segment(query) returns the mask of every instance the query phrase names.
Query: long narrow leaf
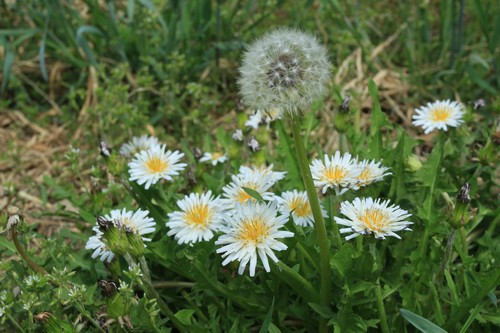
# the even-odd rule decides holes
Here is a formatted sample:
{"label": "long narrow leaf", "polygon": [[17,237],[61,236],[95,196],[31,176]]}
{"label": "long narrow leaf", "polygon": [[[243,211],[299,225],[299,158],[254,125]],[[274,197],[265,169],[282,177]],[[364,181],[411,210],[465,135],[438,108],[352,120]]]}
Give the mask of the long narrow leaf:
{"label": "long narrow leaf", "polygon": [[401,308],[399,311],[403,317],[415,327],[422,332],[427,333],[445,333],[447,332],[435,324],[428,320],[408,310]]}

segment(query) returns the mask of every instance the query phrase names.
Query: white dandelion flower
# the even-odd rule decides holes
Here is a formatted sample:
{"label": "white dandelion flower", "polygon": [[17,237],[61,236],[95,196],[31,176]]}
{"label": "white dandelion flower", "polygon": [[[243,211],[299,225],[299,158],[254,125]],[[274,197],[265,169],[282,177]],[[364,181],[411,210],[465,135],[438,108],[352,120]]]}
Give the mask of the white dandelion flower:
{"label": "white dandelion flower", "polygon": [[178,173],[185,168],[187,164],[178,162],[185,154],[178,151],[165,151],[166,149],[165,145],[156,145],[149,149],[139,152],[132,161],[128,163],[130,176],[129,181],[136,181],[140,185],[145,184],[145,189],[149,189],[152,184],[156,184],[161,179],[172,180],[172,176],[180,174]]}
{"label": "white dandelion flower", "polygon": [[268,256],[273,262],[277,263],[278,259],[273,251],[281,251],[287,249],[286,245],[276,239],[282,238],[293,237],[293,232],[278,230],[286,224],[288,216],[283,215],[277,216],[278,212],[277,203],[273,202],[266,204],[250,203],[246,205],[237,205],[235,210],[231,216],[225,216],[227,227],[223,230],[224,234],[220,236],[216,243],[223,246],[217,250],[217,253],[222,253],[222,257],[225,258],[222,264],[224,266],[233,261],[240,261],[238,273],[242,275],[248,263],[250,276],[254,277],[258,258],[260,258],[266,272],[270,271]]}
{"label": "white dandelion flower", "polygon": [[227,162],[227,155],[219,152],[209,153],[211,152],[205,152],[203,156],[201,157],[199,161],[201,162],[205,162],[210,163],[214,166],[219,163],[224,163],[226,160]]}
{"label": "white dandelion flower", "polygon": [[132,140],[122,145],[119,152],[122,155],[126,157],[132,157],[137,153],[143,150],[148,150],[154,146],[159,144],[158,138],[146,135],[138,137],[133,137]]}
{"label": "white dandelion flower", "polygon": [[[136,211],[127,211],[125,208],[121,210],[113,210],[107,215],[103,216],[103,220],[110,221],[115,227],[121,227],[125,226],[135,234],[141,237],[144,242],[148,242],[152,239],[142,236],[154,232],[156,223],[152,218],[148,217],[149,211],[139,209]],[[94,250],[91,258],[95,258],[99,256],[101,261],[111,262],[115,255],[102,240],[103,234],[97,225],[92,229],[96,234],[90,237],[86,244],[85,248],[88,250]]]}
{"label": "white dandelion flower", "polygon": [[368,160],[364,160],[359,162],[358,166],[360,170],[360,174],[355,178],[355,182],[350,186],[356,190],[364,186],[383,180],[383,177],[393,174],[390,172],[386,172],[390,169],[381,164],[381,162],[377,162]]}
{"label": "white dandelion flower", "polygon": [[243,100],[250,108],[266,111],[277,109],[280,114],[286,113],[295,114],[308,109],[313,101],[322,98],[327,91],[326,86],[330,79],[331,66],[328,60],[326,49],[318,43],[315,37],[294,29],[282,28],[267,34],[250,46],[244,55],[242,65],[239,70],[241,75],[238,82]]}
{"label": "white dandelion flower", "polygon": [[276,172],[272,170],[272,165],[268,167],[263,166],[259,168],[252,168],[245,166],[241,166],[238,174],[232,176],[232,182],[229,184],[223,187],[224,197],[227,199],[220,199],[225,203],[231,207],[236,203],[243,204],[249,201],[256,201],[244,189],[244,187],[257,191],[261,195],[264,200],[274,200],[275,196],[274,194],[268,191],[276,182],[285,176],[286,172]]}
{"label": "white dandelion flower", "polygon": [[416,114],[412,117],[414,121],[412,123],[413,125],[422,127],[424,129],[424,133],[427,134],[436,129],[447,131],[447,126],[456,127],[460,125],[463,121],[462,117],[465,113],[463,110],[463,105],[455,101],[445,100],[443,101],[437,101],[433,103],[430,103],[415,110]]}
{"label": "white dandelion flower", "polygon": [[[281,196],[278,200],[280,204],[279,208],[282,215],[287,216],[291,215],[295,223],[300,226],[305,227],[307,226],[312,227],[314,226],[314,219],[308,198],[307,192],[303,191],[300,192],[296,190],[283,192]],[[323,217],[327,218],[327,213],[323,208],[321,210]]]}
{"label": "white dandelion flower", "polygon": [[312,161],[311,167],[311,171],[315,187],[323,189],[321,190],[324,195],[329,188],[334,189],[337,195],[341,195],[350,189],[351,184],[356,183],[356,178],[360,176],[361,170],[356,158],[352,158],[351,154],[347,153],[341,156],[339,151],[337,151],[334,156],[330,157],[325,154],[324,157],[324,161],[316,159]]}
{"label": "white dandelion flower", "polygon": [[385,239],[386,236],[393,236],[400,239],[402,238],[394,232],[404,230],[412,230],[407,227],[414,223],[405,220],[412,215],[395,205],[390,205],[390,200],[382,201],[379,199],[374,200],[371,198],[355,198],[352,203],[347,201],[342,202],[340,206],[340,212],[348,218],[335,217],[336,224],[347,226],[347,228],[341,228],[339,233],[352,233],[346,237],[346,241],[360,235],[368,234],[372,233],[377,238]]}
{"label": "white dandelion flower", "polygon": [[201,240],[208,241],[214,236],[214,232],[218,231],[221,226],[223,207],[218,198],[213,198],[210,190],[202,195],[193,193],[185,197],[181,200],[177,201],[177,204],[181,210],[173,212],[168,214],[169,220],[165,225],[170,229],[166,235],[170,236],[174,235],[179,244],[200,242]]}

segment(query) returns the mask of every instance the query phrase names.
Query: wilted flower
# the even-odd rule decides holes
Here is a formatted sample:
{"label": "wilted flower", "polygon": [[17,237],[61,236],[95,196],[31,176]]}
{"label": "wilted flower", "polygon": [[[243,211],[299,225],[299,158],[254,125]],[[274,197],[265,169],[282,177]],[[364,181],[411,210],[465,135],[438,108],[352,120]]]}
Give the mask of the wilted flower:
{"label": "wilted flower", "polygon": [[413,125],[420,126],[424,129],[424,133],[427,134],[436,129],[447,131],[447,126],[456,127],[463,122],[462,118],[464,114],[463,107],[461,104],[455,101],[446,100],[442,101],[437,101],[433,103],[430,103],[415,110],[417,114],[413,116]]}
{"label": "wilted flower", "polygon": [[251,108],[266,111],[277,109],[280,114],[287,113],[296,114],[309,108],[313,101],[322,97],[326,92],[326,85],[330,78],[330,64],[327,58],[326,49],[312,36],[297,30],[282,28],[267,34],[248,48],[247,52],[244,54],[243,63],[240,69],[241,76],[238,81],[244,102]]}
{"label": "wilted flower", "polygon": [[[300,192],[295,190],[282,193],[281,197],[278,199],[280,204],[279,209],[283,216],[288,216],[292,215],[294,222],[298,225],[303,227],[307,226],[314,227],[314,219],[310,205],[307,195],[307,192],[303,191]],[[327,217],[327,212],[322,208],[321,210],[323,217]]]}
{"label": "wilted flower", "polygon": [[373,233],[375,237],[385,239],[386,236],[393,236],[400,239],[402,238],[394,232],[405,230],[412,230],[407,227],[413,223],[405,220],[412,215],[395,205],[390,205],[390,200],[382,201],[379,199],[374,200],[371,198],[355,198],[352,203],[347,201],[342,202],[340,206],[340,212],[348,218],[334,217],[337,224],[343,225],[349,227],[340,229],[340,233],[352,233],[345,238],[348,240],[356,237],[362,235]]}
{"label": "wilted flower", "polygon": [[155,137],[150,136],[144,135],[140,137],[133,137],[132,140],[122,145],[119,152],[122,156],[131,157],[143,150],[147,150],[151,148],[156,145],[159,145],[159,140]]}
{"label": "wilted flower", "polygon": [[144,150],[136,154],[134,159],[129,164],[128,162],[130,176],[129,180],[132,181],[136,180],[139,185],[145,184],[145,189],[149,189],[152,184],[156,184],[161,179],[172,180],[172,175],[178,175],[180,171],[184,169],[187,164],[178,162],[185,154],[178,151],[165,151],[166,149],[165,145],[156,145],[147,150]]}
{"label": "wilted flower", "polygon": [[225,154],[217,152],[212,153],[206,152],[205,152],[203,156],[204,157],[201,157],[199,161],[202,162],[206,162],[210,163],[214,166],[219,163],[223,163],[227,160],[227,156]]}
{"label": "wilted flower", "polygon": [[170,236],[174,235],[179,244],[188,243],[195,243],[203,240],[208,241],[214,236],[214,232],[220,229],[222,218],[222,214],[223,208],[218,198],[213,198],[210,190],[202,195],[193,193],[185,197],[181,200],[177,201],[177,204],[182,211],[173,212],[168,214],[169,220],[165,225],[170,229],[166,235]]}
{"label": "wilted flower", "polygon": [[240,261],[238,272],[241,276],[249,262],[249,270],[250,276],[254,276],[258,257],[259,257],[266,271],[270,271],[268,256],[276,263],[278,259],[273,251],[282,251],[288,247],[284,244],[276,239],[281,238],[294,237],[292,232],[278,230],[288,221],[288,216],[283,215],[277,216],[278,211],[276,201],[268,204],[264,204],[250,203],[246,205],[237,205],[233,214],[224,216],[228,227],[223,231],[224,233],[216,242],[217,245],[224,245],[216,251],[221,254],[225,259],[222,264],[224,266],[233,261]]}

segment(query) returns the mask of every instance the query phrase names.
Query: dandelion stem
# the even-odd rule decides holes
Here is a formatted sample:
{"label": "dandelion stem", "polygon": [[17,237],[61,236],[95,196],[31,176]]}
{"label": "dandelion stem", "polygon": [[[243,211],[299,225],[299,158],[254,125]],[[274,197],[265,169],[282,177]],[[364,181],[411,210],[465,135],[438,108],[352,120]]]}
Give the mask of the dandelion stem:
{"label": "dandelion stem", "polygon": [[175,281],[155,281],[151,283],[154,288],[192,288],[197,284],[193,282]]}
{"label": "dandelion stem", "polygon": [[329,197],[330,205],[330,218],[332,222],[333,236],[333,245],[335,249],[340,249],[342,244],[341,238],[338,225],[334,219],[334,215],[335,216],[337,212],[336,205],[337,204],[336,200],[336,196],[333,195]]}
{"label": "dandelion stem", "polygon": [[27,254],[24,248],[20,243],[18,237],[17,231],[13,229],[11,232],[11,236],[15,246],[20,256],[26,261],[30,268],[36,272],[44,275],[48,275],[47,271],[33,261]]}
{"label": "dandelion stem", "polygon": [[468,255],[468,251],[467,236],[466,232],[464,227],[461,227],[460,230],[460,237],[461,241],[462,249],[463,254],[466,256]]}
{"label": "dandelion stem", "polygon": [[378,279],[376,283],[376,287],[375,292],[376,292],[377,304],[379,315],[380,320],[381,330],[384,333],[389,333],[390,331],[387,322],[387,318],[383,301],[380,279]]}
{"label": "dandelion stem", "polygon": [[154,298],[157,302],[160,309],[172,322],[175,327],[181,332],[188,332],[184,326],[175,316],[167,304],[163,300],[152,285],[150,274],[150,271],[144,256],[140,256],[139,260],[143,274],[143,284],[145,288],[145,291],[149,298]]}
{"label": "dandelion stem", "polygon": [[[319,201],[313,181],[309,165],[309,161],[307,157],[301,131],[301,127],[300,118],[295,115],[291,118],[292,124],[293,135],[296,151],[302,177],[307,193],[313,215],[315,222],[315,229],[317,236],[320,253],[321,272],[320,299],[320,304],[325,307],[330,307],[330,278],[331,276],[329,243],[327,238],[326,227],[322,214]],[[322,318],[320,324],[320,332],[327,332],[327,324],[326,319]]]}

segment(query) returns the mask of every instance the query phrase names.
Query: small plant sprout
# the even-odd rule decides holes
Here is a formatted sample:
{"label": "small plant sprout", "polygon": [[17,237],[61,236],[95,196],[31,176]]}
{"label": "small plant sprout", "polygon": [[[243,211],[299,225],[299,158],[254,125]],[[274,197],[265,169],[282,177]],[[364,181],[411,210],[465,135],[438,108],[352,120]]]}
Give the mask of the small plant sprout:
{"label": "small plant sprout", "polygon": [[293,237],[293,232],[278,230],[285,225],[288,220],[288,216],[278,214],[277,202],[265,204],[251,202],[245,205],[237,205],[232,215],[225,215],[227,227],[222,230],[224,234],[216,241],[216,245],[224,245],[216,251],[222,254],[224,266],[233,261],[240,261],[238,274],[242,275],[248,263],[249,265],[249,273],[251,277],[254,277],[258,258],[260,258],[266,272],[270,272],[268,257],[277,264],[278,260],[273,251],[281,251],[288,248],[285,244],[277,240],[279,238]]}
{"label": "small plant sprout", "polygon": [[352,184],[355,184],[360,176],[362,170],[356,159],[352,157],[348,152],[343,155],[342,156],[338,150],[333,156],[324,155],[324,160],[316,159],[312,161],[311,167],[311,171],[314,182],[314,186],[320,189],[324,195],[329,188],[335,190],[336,196],[341,195],[350,189]]}
{"label": "small plant sprout", "polygon": [[455,101],[446,100],[442,101],[437,101],[433,103],[430,103],[415,110],[416,114],[413,117],[413,125],[422,127],[424,129],[424,133],[427,134],[436,129],[447,131],[447,126],[456,127],[460,125],[463,121],[462,117],[465,113],[462,104]]}
{"label": "small plant sprout", "polygon": [[326,92],[326,85],[330,79],[330,65],[325,48],[319,44],[315,37],[294,29],[282,28],[267,34],[258,40],[249,47],[243,57],[243,64],[240,68],[240,77],[238,81],[240,88],[240,92],[244,101],[250,108],[265,111],[276,109],[282,113],[296,114],[309,108],[313,101],[322,97]]}
{"label": "small plant sprout", "polygon": [[[281,197],[278,198],[280,204],[279,207],[281,213],[285,216],[292,216],[294,222],[298,225],[304,227],[314,227],[314,220],[309,202],[306,191],[300,191],[294,190],[282,193]],[[327,212],[323,209],[322,210],[323,217],[327,217]]]}
{"label": "small plant sprout", "polygon": [[145,189],[149,189],[152,184],[156,184],[160,179],[173,180],[172,176],[176,175],[188,165],[184,163],[178,163],[185,154],[178,151],[166,151],[165,145],[156,145],[147,150],[144,150],[135,155],[135,157],[129,164],[130,181],[136,181],[140,185],[144,184]]}
{"label": "small plant sprout", "polygon": [[382,201],[379,199],[374,200],[371,198],[355,198],[352,203],[347,201],[342,202],[340,206],[340,212],[348,218],[334,217],[335,221],[340,224],[348,227],[340,229],[340,233],[352,233],[346,237],[346,241],[361,235],[372,234],[377,238],[385,239],[386,236],[393,236],[400,239],[402,238],[394,232],[405,230],[412,230],[407,227],[414,223],[405,220],[412,215],[395,205],[390,205],[390,200]]}
{"label": "small plant sprout", "polygon": [[133,137],[132,140],[122,145],[119,152],[123,156],[128,157],[132,157],[141,151],[150,149],[159,144],[158,138],[146,135],[143,135],[139,137]]}
{"label": "small plant sprout", "polygon": [[170,229],[167,234],[169,237],[173,235],[179,244],[190,243],[194,243],[202,241],[207,241],[213,238],[215,232],[219,230],[222,222],[222,215],[223,207],[219,199],[212,197],[212,191],[202,194],[193,193],[185,197],[181,200],[177,201],[177,204],[182,211],[173,212],[168,214],[169,220],[165,225]]}
{"label": "small plant sprout", "polygon": [[227,161],[227,155],[219,152],[215,152],[211,153],[209,152],[205,152],[203,156],[201,157],[199,161],[202,162],[210,163],[214,166],[218,164],[219,163],[223,163]]}

